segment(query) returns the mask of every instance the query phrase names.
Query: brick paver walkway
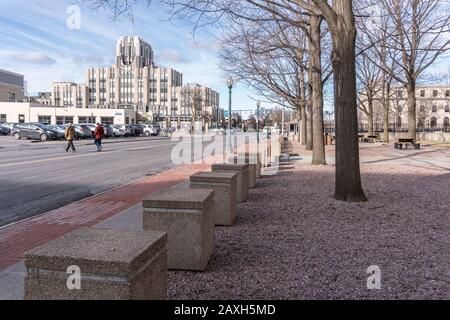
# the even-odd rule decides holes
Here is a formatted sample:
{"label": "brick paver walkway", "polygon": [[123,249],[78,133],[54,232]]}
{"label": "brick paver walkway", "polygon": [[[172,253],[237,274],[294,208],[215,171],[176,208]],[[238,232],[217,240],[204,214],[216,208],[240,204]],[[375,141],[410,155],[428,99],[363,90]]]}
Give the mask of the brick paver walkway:
{"label": "brick paver walkway", "polygon": [[199,171],[207,171],[211,166],[207,164],[194,164],[180,166],[145,179],[137,181],[107,192],[91,197],[25,220],[0,228],[0,271],[22,260],[25,252],[67,233],[84,226],[92,226],[139,203],[147,194],[175,185],[184,181],[191,175]]}

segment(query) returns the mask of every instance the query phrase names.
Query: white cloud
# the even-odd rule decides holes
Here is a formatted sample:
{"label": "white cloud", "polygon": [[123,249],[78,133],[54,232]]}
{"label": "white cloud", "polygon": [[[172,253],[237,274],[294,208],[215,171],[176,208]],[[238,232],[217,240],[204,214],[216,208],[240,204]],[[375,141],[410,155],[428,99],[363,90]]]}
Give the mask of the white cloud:
{"label": "white cloud", "polygon": [[50,65],[55,64],[58,62],[45,54],[37,52],[20,52],[22,53],[18,53],[8,54],[10,55],[5,57],[8,59],[8,58],[15,62],[22,63],[31,64],[46,65]]}
{"label": "white cloud", "polygon": [[176,50],[172,49],[165,49],[161,52],[157,52],[155,55],[157,65],[158,61],[162,61],[164,63],[189,63],[192,61],[191,60],[187,58],[187,57]]}

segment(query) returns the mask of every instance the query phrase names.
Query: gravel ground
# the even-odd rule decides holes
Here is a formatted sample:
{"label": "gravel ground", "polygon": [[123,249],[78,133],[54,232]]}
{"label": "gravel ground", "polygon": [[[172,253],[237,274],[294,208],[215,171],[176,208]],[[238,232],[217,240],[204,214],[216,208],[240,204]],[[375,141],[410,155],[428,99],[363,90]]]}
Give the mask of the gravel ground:
{"label": "gravel ground", "polygon": [[[410,167],[394,163],[384,164],[368,164],[362,166],[363,186],[369,199],[367,203],[344,203],[333,200],[334,178],[334,166],[313,167],[300,161],[285,165],[277,176],[259,179],[257,189],[251,191],[250,202],[238,206],[238,218],[234,226],[216,228],[216,250],[205,273],[169,272],[169,294],[171,299],[450,299],[450,171],[445,169]],[[374,264],[381,268],[381,290],[368,290],[366,285],[368,276],[366,269]],[[364,157],[391,151],[391,147],[381,147],[379,151],[370,150]],[[440,156],[449,156],[448,152],[442,152]]]}

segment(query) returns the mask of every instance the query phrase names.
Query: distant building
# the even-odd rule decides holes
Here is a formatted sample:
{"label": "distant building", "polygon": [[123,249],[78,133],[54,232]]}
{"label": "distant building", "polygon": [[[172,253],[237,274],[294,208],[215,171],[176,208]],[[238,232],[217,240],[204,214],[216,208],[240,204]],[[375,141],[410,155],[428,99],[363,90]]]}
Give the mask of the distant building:
{"label": "distant building", "polygon": [[[450,131],[450,86],[446,85],[424,85],[416,87],[416,118],[418,131]],[[407,94],[406,89],[401,87],[393,88],[390,101],[389,128],[392,131],[407,131],[408,115]],[[379,97],[374,98],[374,131],[383,131],[383,109]],[[360,130],[367,130],[368,122],[367,116],[361,111],[359,111],[359,124]]]}
{"label": "distant building", "polygon": [[51,92],[38,92],[38,95],[36,96],[31,96],[27,98],[24,99],[27,100],[23,102],[33,103],[36,103],[48,105],[52,105],[52,96]]}
{"label": "distant building", "polygon": [[[192,107],[183,102],[183,74],[172,68],[155,66],[153,48],[147,43],[138,37],[122,37],[117,41],[115,64],[110,67],[91,68],[86,71],[86,84],[79,84],[68,82],[55,82],[52,86],[51,105],[73,108],[114,109],[130,109],[136,113],[135,121],[139,123],[158,122],[163,126],[181,127],[189,125],[192,120]],[[202,93],[201,113],[205,120],[205,126],[209,127],[218,123],[219,94],[210,88],[199,86]]]}
{"label": "distant building", "polygon": [[0,102],[23,102],[24,98],[24,76],[19,74],[14,73],[9,71],[3,70],[0,69]]}

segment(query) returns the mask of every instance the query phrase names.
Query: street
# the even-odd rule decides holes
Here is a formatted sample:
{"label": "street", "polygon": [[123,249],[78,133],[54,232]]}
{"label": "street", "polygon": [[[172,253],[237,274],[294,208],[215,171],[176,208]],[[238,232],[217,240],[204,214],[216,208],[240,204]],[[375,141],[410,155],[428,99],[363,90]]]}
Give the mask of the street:
{"label": "street", "polygon": [[65,152],[66,141],[35,143],[26,140],[16,141],[11,136],[0,137],[0,227],[4,225],[48,211],[90,196],[125,184],[131,181],[151,175],[174,166],[170,158],[172,148],[176,143],[167,138],[145,138],[105,139],[102,152],[97,152],[92,141],[75,141],[77,153]]}

